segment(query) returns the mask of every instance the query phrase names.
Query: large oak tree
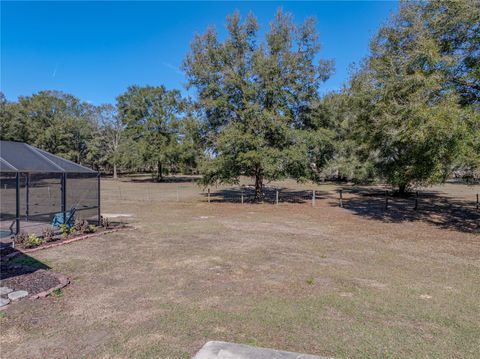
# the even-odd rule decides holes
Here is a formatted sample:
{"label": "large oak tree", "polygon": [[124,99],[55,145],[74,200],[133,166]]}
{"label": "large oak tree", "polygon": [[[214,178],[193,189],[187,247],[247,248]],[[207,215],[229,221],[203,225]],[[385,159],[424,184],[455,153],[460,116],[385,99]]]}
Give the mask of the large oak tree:
{"label": "large oak tree", "polygon": [[333,63],[317,59],[320,47],[314,19],[309,17],[302,25],[295,25],[291,15],[278,11],[263,39],[258,36],[259,25],[251,13],[242,23],[239,12],[227,17],[228,36],[222,41],[214,29],[210,28],[202,35],[197,35],[191,45],[191,50],[184,62],[183,66],[191,86],[197,90],[198,102],[203,114],[206,131],[209,161],[205,162],[203,169],[205,183],[225,182],[236,183],[241,175],[254,177],[256,199],[262,198],[264,179],[270,180],[288,176],[299,179],[310,177],[316,148],[314,133],[319,129],[311,126],[312,104],[319,99],[318,90],[321,82],[328,79]]}

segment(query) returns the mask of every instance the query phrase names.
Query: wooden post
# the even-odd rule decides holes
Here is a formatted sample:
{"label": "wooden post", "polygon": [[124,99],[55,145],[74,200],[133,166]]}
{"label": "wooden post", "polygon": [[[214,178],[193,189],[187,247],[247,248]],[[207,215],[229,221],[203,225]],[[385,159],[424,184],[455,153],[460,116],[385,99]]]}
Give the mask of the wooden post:
{"label": "wooden post", "polygon": [[277,188],[276,193],[276,205],[280,204],[279,203],[279,192]]}
{"label": "wooden post", "polygon": [[208,203],[210,203],[210,188],[208,188]]}
{"label": "wooden post", "polygon": [[241,194],[241,204],[244,204],[244,193],[242,189]]}
{"label": "wooden post", "polygon": [[479,210],[480,208],[479,198],[479,194],[477,192],[476,197],[476,209]]}
{"label": "wooden post", "polygon": [[417,210],[418,208],[418,191],[416,191],[415,200],[414,210]]}
{"label": "wooden post", "polygon": [[339,192],[339,205],[342,209],[343,207],[343,196],[342,189],[340,189]]}
{"label": "wooden post", "polygon": [[385,190],[385,210],[388,210],[388,190]]}
{"label": "wooden post", "polygon": [[315,207],[315,200],[316,194],[314,193],[316,193],[314,189],[312,192],[312,207]]}

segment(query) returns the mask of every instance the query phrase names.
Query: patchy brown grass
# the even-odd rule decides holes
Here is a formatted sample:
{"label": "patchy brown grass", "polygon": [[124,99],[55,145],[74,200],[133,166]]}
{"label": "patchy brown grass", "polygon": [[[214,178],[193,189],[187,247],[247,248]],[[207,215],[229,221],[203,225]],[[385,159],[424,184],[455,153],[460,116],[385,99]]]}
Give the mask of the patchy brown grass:
{"label": "patchy brown grass", "polygon": [[[477,188],[453,185],[429,189],[432,202],[448,197],[443,209],[427,209],[426,196],[423,211],[412,214],[400,205],[381,215],[381,194],[367,196],[368,189],[345,188],[345,209],[337,208],[336,185],[310,186],[320,191],[314,209],[307,200],[284,204],[238,204],[222,199],[222,188],[217,189],[219,202],[208,204],[197,186],[191,182],[152,183],[140,180],[102,182],[104,212],[133,214],[131,221],[139,230],[111,234],[35,253],[33,258],[72,278],[72,284],[63,290],[63,296],[13,304],[0,319],[2,355],[20,358],[94,357],[99,358],[188,358],[208,340],[223,340],[342,358],[427,357],[476,358],[480,344],[480,238],[475,227],[475,212],[470,211]],[[449,214],[448,202],[469,209],[467,214]],[[297,193],[300,187],[290,181],[276,184]],[[360,199],[365,199],[380,207],[373,210]]]}

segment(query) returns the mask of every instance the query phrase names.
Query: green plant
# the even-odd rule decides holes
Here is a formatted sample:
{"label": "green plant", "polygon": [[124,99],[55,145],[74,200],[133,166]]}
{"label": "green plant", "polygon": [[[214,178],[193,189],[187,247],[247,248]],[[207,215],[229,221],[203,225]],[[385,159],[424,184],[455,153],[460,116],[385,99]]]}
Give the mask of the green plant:
{"label": "green plant", "polygon": [[40,238],[35,234],[29,234],[27,240],[24,244],[26,248],[30,248],[38,246],[42,244],[43,242],[41,238]]}
{"label": "green plant", "polygon": [[93,224],[91,225],[89,225],[87,231],[86,229],[85,233],[95,233],[97,230],[97,226]]}
{"label": "green plant", "polygon": [[63,293],[61,289],[59,288],[56,289],[51,292],[51,296],[56,297],[63,297]]}
{"label": "green plant", "polygon": [[54,230],[50,227],[47,227],[42,230],[42,236],[45,242],[49,242],[54,240],[55,238],[54,239],[55,234]]}
{"label": "green plant", "polygon": [[306,281],[307,284],[309,285],[313,285],[315,281],[314,280],[313,278],[308,278]]}
{"label": "green plant", "polygon": [[69,232],[68,226],[65,224],[61,224],[59,227],[61,233],[64,238],[68,236]]}
{"label": "green plant", "polygon": [[74,227],[71,227],[69,231],[69,234],[74,235],[77,231],[78,230]]}
{"label": "green plant", "polygon": [[254,347],[258,346],[258,343],[256,338],[250,338],[246,340],[246,344],[252,346],[256,346]]}

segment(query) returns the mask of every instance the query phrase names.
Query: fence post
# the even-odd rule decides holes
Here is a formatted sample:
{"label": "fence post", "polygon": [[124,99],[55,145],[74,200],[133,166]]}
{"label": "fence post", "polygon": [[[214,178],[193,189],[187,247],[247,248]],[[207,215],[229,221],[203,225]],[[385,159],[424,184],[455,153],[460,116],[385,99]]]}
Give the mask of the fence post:
{"label": "fence post", "polygon": [[476,209],[479,210],[480,208],[479,198],[479,194],[477,192],[476,197]]}
{"label": "fence post", "polygon": [[210,203],[210,188],[208,188],[208,203]]}
{"label": "fence post", "polygon": [[316,198],[315,190],[312,190],[312,207],[315,207],[315,198],[316,200],[315,196]]}
{"label": "fence post", "polygon": [[417,210],[418,208],[418,191],[416,191],[415,197],[415,201],[414,210]]}
{"label": "fence post", "polygon": [[343,196],[342,189],[340,189],[339,192],[339,205],[342,209],[343,207]]}
{"label": "fence post", "polygon": [[279,192],[277,188],[276,193],[276,205],[280,204],[279,203]]}
{"label": "fence post", "polygon": [[388,210],[388,190],[385,190],[385,210]]}
{"label": "fence post", "polygon": [[244,193],[242,189],[241,194],[241,204],[244,204]]}

